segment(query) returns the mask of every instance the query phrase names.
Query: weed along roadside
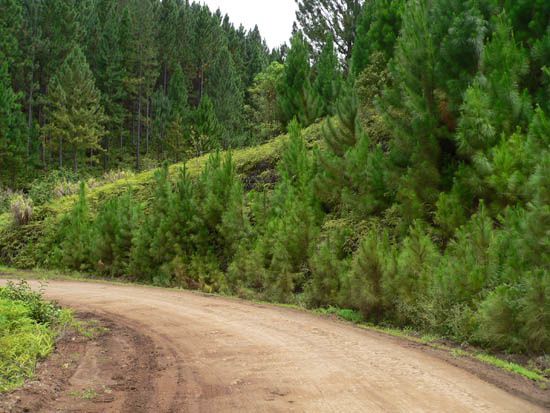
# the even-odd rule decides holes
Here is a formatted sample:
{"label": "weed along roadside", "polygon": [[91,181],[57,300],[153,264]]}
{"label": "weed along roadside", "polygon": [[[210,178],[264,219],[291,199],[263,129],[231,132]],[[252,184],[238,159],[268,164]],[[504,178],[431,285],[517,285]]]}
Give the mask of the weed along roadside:
{"label": "weed along roadside", "polygon": [[0,392],[7,392],[23,385],[24,381],[33,376],[37,362],[45,358],[54,350],[57,339],[65,334],[66,330],[73,325],[73,318],[71,313],[43,299],[41,290],[37,292],[32,290],[26,281],[22,281],[18,283],[9,282],[6,286],[0,286]]}

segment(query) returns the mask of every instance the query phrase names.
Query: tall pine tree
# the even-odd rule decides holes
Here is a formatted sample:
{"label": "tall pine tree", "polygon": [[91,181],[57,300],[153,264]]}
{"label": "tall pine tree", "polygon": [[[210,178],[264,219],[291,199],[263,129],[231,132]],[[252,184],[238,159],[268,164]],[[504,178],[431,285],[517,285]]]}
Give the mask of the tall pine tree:
{"label": "tall pine tree", "polygon": [[93,151],[101,151],[100,140],[105,133],[104,126],[105,118],[100,99],[100,94],[95,85],[94,79],[83,53],[79,47],[75,47],[67,57],[51,82],[48,95],[48,120],[44,130],[45,137],[51,145],[57,145],[59,166],[63,166],[65,145],[71,151],[74,171],[78,171],[79,160],[84,153],[93,156]]}

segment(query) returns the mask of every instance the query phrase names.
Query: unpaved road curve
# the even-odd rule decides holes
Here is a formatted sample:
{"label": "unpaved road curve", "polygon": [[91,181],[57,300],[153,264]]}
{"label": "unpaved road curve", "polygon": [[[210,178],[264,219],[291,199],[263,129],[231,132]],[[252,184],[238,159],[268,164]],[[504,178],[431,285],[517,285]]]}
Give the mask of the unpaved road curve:
{"label": "unpaved road curve", "polygon": [[92,312],[136,330],[152,339],[162,367],[150,383],[150,394],[144,411],[157,412],[287,412],[537,412],[546,410],[482,380],[474,375],[414,346],[400,340],[299,311],[179,291],[142,287],[72,282],[49,282],[45,296],[82,311]]}

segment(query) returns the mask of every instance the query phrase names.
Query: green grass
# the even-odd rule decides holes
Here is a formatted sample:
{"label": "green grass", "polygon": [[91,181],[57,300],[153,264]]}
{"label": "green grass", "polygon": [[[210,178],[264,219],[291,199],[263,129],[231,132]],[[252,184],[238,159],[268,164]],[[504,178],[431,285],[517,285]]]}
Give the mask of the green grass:
{"label": "green grass", "polygon": [[87,400],[92,400],[98,397],[98,392],[94,389],[83,389],[85,390],[77,391],[73,391],[69,392],[69,396],[74,397],[72,398]]}
{"label": "green grass", "polygon": [[330,306],[330,307],[326,308],[322,308],[315,310],[316,313],[326,315],[334,315],[346,321],[351,322],[355,324],[364,323],[364,318],[358,311],[350,309],[343,309]]}
{"label": "green grass", "polygon": [[108,332],[110,330],[103,326],[100,321],[91,319],[93,320],[86,320],[82,321],[78,320],[74,322],[73,327],[77,333],[84,337],[88,339],[95,339]]}
{"label": "green grass", "polygon": [[0,393],[9,391],[22,385],[27,378],[32,376],[38,360],[47,356],[54,348],[56,336],[72,319],[71,313],[43,300],[40,293],[31,291],[27,284],[23,282],[17,285],[13,284],[0,288]]}
{"label": "green grass", "polygon": [[479,353],[474,355],[475,358],[483,362],[507,371],[518,374],[531,380],[538,382],[544,383],[548,383],[548,379],[536,372],[520,365],[507,361],[501,359],[491,355],[483,353]]}

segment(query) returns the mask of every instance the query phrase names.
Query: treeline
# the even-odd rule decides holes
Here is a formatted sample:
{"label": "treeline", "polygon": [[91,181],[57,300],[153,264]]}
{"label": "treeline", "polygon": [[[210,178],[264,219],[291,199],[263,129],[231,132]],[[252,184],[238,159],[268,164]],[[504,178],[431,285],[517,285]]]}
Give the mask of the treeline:
{"label": "treeline", "polygon": [[78,169],[105,170],[115,168],[145,168],[165,160],[178,161],[215,148],[243,145],[251,139],[251,122],[244,112],[251,98],[248,92],[256,75],[281,56],[276,52],[269,51],[257,28],[250,30],[234,26],[227,16],[209,10],[207,6],[182,0],[0,0],[0,178],[5,185],[20,187],[43,170],[60,169]]}
{"label": "treeline", "polygon": [[[550,351],[550,181],[550,27],[550,3],[543,1],[370,0],[364,3],[351,0],[318,1],[300,1],[299,27],[282,64],[274,62],[256,77],[256,126],[258,134],[269,134],[289,122],[289,139],[280,159],[277,184],[245,193],[230,156],[213,155],[199,179],[191,181],[184,170],[170,178],[166,168],[157,173],[156,194],[149,202],[139,204],[131,194],[105,203],[96,215],[88,210],[84,187],[74,210],[46,238],[42,264],[92,271],[166,285],[171,284],[316,306],[335,306],[357,309],[369,321],[428,331],[457,340],[510,351],[546,354]],[[323,141],[310,150],[300,130],[325,115]],[[331,24],[311,17],[332,15]]]}

